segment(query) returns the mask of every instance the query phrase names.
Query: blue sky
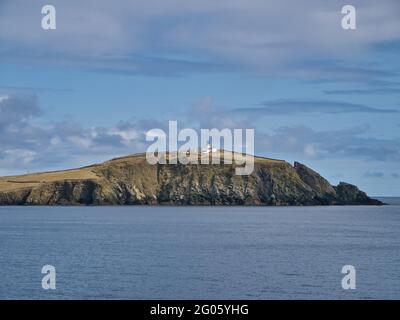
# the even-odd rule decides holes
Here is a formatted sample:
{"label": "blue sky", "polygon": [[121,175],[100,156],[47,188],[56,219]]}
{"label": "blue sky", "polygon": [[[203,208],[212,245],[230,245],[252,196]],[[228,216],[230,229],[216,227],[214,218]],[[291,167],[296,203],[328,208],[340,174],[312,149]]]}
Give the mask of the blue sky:
{"label": "blue sky", "polygon": [[[400,196],[400,58],[400,2],[395,0],[371,1],[351,1],[357,11],[357,30],[343,30],[341,25],[343,1],[310,0],[301,4],[297,1],[187,1],[172,0],[160,1],[44,1],[0,0],[0,175],[6,175],[79,166],[102,161],[116,156],[145,151],[144,133],[151,128],[167,126],[168,120],[178,120],[180,125],[198,128],[256,128],[256,154],[304,163],[321,173],[333,184],[344,181],[356,184],[372,195]],[[57,30],[45,31],[41,28],[41,7],[46,4],[55,5],[57,12]]]}

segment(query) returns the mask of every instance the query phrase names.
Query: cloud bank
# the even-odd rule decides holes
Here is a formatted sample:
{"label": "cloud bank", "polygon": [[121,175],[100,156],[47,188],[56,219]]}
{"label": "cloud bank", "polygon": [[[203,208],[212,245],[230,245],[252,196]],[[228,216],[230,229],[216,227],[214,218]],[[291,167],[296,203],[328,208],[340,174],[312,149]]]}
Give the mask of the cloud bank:
{"label": "cloud bank", "polygon": [[267,101],[260,103],[261,107],[240,108],[235,110],[235,112],[265,114],[272,115],[293,114],[322,113],[331,114],[354,113],[400,113],[400,110],[391,108],[376,108],[361,104],[351,103],[339,101],[325,100],[306,100],[282,99],[281,100]]}
{"label": "cloud bank", "polygon": [[[33,96],[23,97],[14,96],[0,97],[0,167],[4,170],[45,170],[56,167],[60,169],[72,164],[88,164],[120,155],[146,151],[145,133],[149,130],[155,128],[165,128],[168,124],[168,119],[138,119],[134,121],[122,121],[108,127],[86,127],[82,124],[73,120],[66,120],[54,123],[46,123],[43,119],[44,111],[40,108],[37,97]],[[305,126],[285,126],[276,128],[273,132],[268,134],[261,129],[256,129],[256,153],[262,155],[289,154],[294,157],[317,159],[330,159],[334,158],[361,159],[376,161],[400,161],[400,138],[388,139],[382,139],[374,138],[369,135],[370,129],[368,125],[360,125],[356,127],[340,130],[331,130],[317,131]],[[206,128],[247,128],[251,127],[246,118],[238,117],[237,113],[217,107],[211,98],[206,98],[188,110],[186,118],[179,121],[179,127]]]}
{"label": "cloud bank", "polygon": [[[244,2],[240,0],[202,0],[171,0],[159,1],[121,0],[117,2],[102,0],[89,0],[75,1],[53,0],[52,4],[57,8],[57,31],[45,33],[40,27],[42,7],[47,1],[2,0],[0,4],[0,56],[3,61],[17,61],[26,60],[49,64],[59,64],[84,67],[101,71],[152,74],[182,74],[196,72],[211,72],[243,69],[261,73],[277,70],[301,74],[317,72],[318,66],[296,69],[299,63],[310,59],[331,58],[358,59],[367,50],[377,45],[400,42],[400,3],[396,0],[375,1],[371,0],[355,0],[351,3],[356,7],[358,16],[357,31],[347,32],[341,28],[343,0],[328,1],[322,0],[300,1],[287,0],[277,1],[252,0]],[[341,73],[339,69],[328,72]]]}
{"label": "cloud bank", "polygon": [[139,121],[135,123],[122,121],[110,127],[86,127],[74,120],[66,120],[55,123],[47,123],[41,120],[44,111],[39,107],[37,96],[21,97],[0,97],[0,165],[1,169],[18,170],[24,170],[43,169],[55,167],[63,168],[68,161],[75,163],[87,162],[89,164],[99,159],[105,160],[110,157],[143,151],[144,147],[144,133],[143,124]]}

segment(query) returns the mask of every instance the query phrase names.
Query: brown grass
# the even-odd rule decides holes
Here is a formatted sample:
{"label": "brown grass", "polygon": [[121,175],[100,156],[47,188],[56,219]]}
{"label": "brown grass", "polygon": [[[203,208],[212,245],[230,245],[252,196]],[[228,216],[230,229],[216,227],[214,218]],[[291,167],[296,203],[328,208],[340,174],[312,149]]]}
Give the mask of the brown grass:
{"label": "brown grass", "polygon": [[0,177],[0,191],[9,191],[13,190],[29,188],[37,186],[43,183],[66,180],[96,179],[98,178],[96,174],[89,168],[82,168],[80,169],[52,172],[39,173],[29,174],[18,176]]}
{"label": "brown grass", "polygon": [[[16,176],[0,177],[0,192],[36,187],[37,186],[44,183],[67,180],[82,180],[87,179],[96,180],[100,178],[95,172],[97,168],[117,165],[120,163],[129,162],[130,164],[147,165],[145,154],[141,154],[131,155],[113,159],[102,164],[89,166],[76,169],[61,171],[37,173]],[[254,159],[255,163],[263,163],[267,162],[271,164],[280,164],[285,161],[259,157],[255,157],[247,155],[247,160]],[[222,161],[224,151],[221,152],[213,153],[211,157],[220,157]],[[196,154],[191,156],[200,158],[201,154]],[[232,156],[232,152],[228,152],[230,159]]]}

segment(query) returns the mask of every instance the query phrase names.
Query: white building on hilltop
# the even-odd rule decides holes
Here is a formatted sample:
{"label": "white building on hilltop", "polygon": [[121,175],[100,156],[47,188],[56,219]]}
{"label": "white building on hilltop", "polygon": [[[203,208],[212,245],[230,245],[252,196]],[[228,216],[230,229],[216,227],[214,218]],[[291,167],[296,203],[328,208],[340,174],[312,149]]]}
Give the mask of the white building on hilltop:
{"label": "white building on hilltop", "polygon": [[212,147],[210,144],[206,144],[208,145],[206,147],[202,149],[202,153],[206,153],[205,154],[209,153],[213,153],[217,152],[217,149]]}

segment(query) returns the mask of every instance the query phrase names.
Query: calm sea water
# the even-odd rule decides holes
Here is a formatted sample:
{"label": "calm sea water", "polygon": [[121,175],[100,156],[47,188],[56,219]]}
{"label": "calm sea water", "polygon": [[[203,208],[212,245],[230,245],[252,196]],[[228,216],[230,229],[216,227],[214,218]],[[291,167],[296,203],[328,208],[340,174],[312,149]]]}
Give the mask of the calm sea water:
{"label": "calm sea water", "polygon": [[[106,207],[0,207],[0,299],[361,299],[400,299],[400,205],[379,207],[263,207],[259,208],[245,207]],[[341,267],[349,264],[355,266],[357,271],[356,290],[342,290],[341,285]],[[47,264],[54,265],[57,273],[56,290],[43,290],[41,268]]]}

